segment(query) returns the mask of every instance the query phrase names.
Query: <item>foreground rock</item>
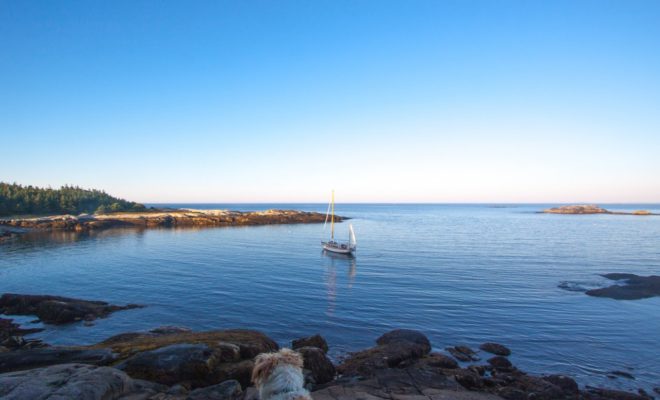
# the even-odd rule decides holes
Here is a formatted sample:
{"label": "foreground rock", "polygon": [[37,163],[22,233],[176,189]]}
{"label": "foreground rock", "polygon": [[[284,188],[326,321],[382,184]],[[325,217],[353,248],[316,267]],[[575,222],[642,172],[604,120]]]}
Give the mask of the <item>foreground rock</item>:
{"label": "foreground rock", "polygon": [[376,370],[389,368],[397,366],[405,361],[409,361],[420,358],[428,354],[431,349],[430,341],[421,333],[417,331],[401,329],[389,332],[380,337],[377,341],[377,346],[371,348],[366,350],[350,354],[337,368],[338,372],[346,376],[359,376],[368,377],[373,376]]}
{"label": "foreground rock", "polygon": [[116,360],[116,356],[109,349],[85,349],[62,347],[48,347],[46,348],[24,349],[8,352],[0,353],[0,373],[30,369],[60,364],[67,363],[78,363],[96,365],[102,366],[110,364]]}
{"label": "foreground rock", "polygon": [[606,297],[619,300],[633,300],[647,298],[656,296],[660,296],[660,276],[640,276],[632,274],[622,273],[612,273],[603,275],[606,278],[617,281],[621,281],[623,285],[616,284],[605,288],[594,289],[586,291],[587,295],[599,297]]}
{"label": "foreground rock", "polygon": [[115,353],[120,363],[116,366],[135,378],[149,380],[167,385],[180,384],[192,388],[209,386],[227,380],[236,380],[244,387],[249,386],[254,358],[261,353],[279,350],[278,344],[260,332],[247,330],[232,330],[200,332],[169,328],[145,333],[130,333],[118,335],[96,345],[87,348],[94,349],[108,349]]}
{"label": "foreground rock", "polygon": [[[142,228],[165,227],[198,227],[285,224],[312,223],[323,223],[325,219],[325,214],[313,212],[306,212],[290,210],[273,210],[249,212],[245,212],[222,210],[203,210],[182,209],[178,210],[158,210],[147,212],[119,213],[72,216],[66,215],[36,218],[16,219],[0,219],[0,227],[42,230],[86,231],[120,227],[135,227]],[[335,215],[335,221],[341,222],[344,218]]]}
{"label": "foreground rock", "polygon": [[381,399],[412,400],[501,400],[500,397],[487,393],[471,392],[459,385],[451,375],[447,375],[439,368],[430,367],[421,362],[420,363],[398,368],[388,368],[375,370],[369,378],[361,380],[342,378],[312,393],[314,400],[337,400],[360,399],[377,400]]}
{"label": "foreground rock", "polygon": [[211,386],[194,390],[189,395],[184,398],[187,400],[239,400],[244,398],[244,394],[241,387],[240,383],[234,380],[229,380],[216,385]]}
{"label": "foreground rock", "polygon": [[62,364],[54,366],[4,374],[0,374],[0,398],[7,400],[46,399],[69,399],[88,400],[117,399],[131,395],[144,395],[136,398],[145,398],[150,395],[154,395],[165,390],[163,386],[149,382],[132,379],[126,374],[114,368],[93,366],[78,364]]}
{"label": "foreground rock", "polygon": [[542,213],[561,214],[603,214],[626,215],[636,215],[640,216],[657,215],[650,212],[646,210],[637,210],[632,212],[610,211],[606,209],[600,207],[596,205],[567,205],[543,210]]}
{"label": "foreground rock", "polygon": [[57,296],[41,295],[27,295],[6,293],[0,296],[0,313],[18,315],[36,315],[42,322],[52,324],[61,324],[84,320],[88,321],[108,316],[112,312],[137,308],[142,306],[134,304],[123,306],[114,305],[101,301],[91,301]]}
{"label": "foreground rock", "polygon": [[333,380],[336,374],[336,369],[330,360],[322,349],[315,347],[301,347],[296,350],[302,355],[304,364],[303,367],[308,373],[311,378],[311,382],[313,385],[320,384],[324,384]]}
{"label": "foreground rock", "polygon": [[[194,332],[180,327],[164,327],[147,332],[118,335],[94,346],[81,347],[82,353],[62,353],[61,360],[65,362],[97,350],[100,357],[91,357],[83,362],[110,362],[114,368],[76,363],[71,363],[0,374],[0,398],[16,399],[151,400],[257,400],[257,395],[249,380],[256,354],[277,350],[277,344],[260,332],[241,330]],[[365,399],[412,400],[642,400],[649,398],[633,393],[588,387],[581,391],[573,379],[564,375],[533,376],[520,371],[505,356],[497,355],[487,361],[461,368],[453,358],[441,353],[429,353],[432,345],[422,333],[410,330],[394,330],[378,338],[374,347],[350,355],[338,368],[343,375],[335,376],[334,368],[321,348],[309,346],[299,348],[304,360],[305,374],[309,377],[315,400]],[[472,350],[464,346],[455,346],[463,354],[474,354]],[[485,346],[502,352],[499,346]],[[21,354],[21,349],[7,354]]]}

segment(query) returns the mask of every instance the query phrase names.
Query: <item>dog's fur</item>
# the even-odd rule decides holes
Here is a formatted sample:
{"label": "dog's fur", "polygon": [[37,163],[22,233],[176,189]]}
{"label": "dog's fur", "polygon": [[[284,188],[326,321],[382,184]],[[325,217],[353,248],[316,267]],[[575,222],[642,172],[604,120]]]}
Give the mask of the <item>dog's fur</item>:
{"label": "dog's fur", "polygon": [[258,391],[261,400],[313,400],[309,393],[304,387],[304,379],[302,371],[303,364],[303,360],[300,354],[292,350],[284,348],[277,352],[271,353],[263,353],[257,356],[252,374],[252,380]]}

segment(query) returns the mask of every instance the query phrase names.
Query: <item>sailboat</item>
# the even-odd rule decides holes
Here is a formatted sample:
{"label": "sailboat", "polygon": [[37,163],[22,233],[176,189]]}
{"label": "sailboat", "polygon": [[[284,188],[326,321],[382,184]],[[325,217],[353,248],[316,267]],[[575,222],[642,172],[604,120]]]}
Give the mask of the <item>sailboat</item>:
{"label": "sailboat", "polygon": [[331,237],[329,241],[321,242],[323,249],[330,252],[342,254],[353,254],[356,250],[356,237],[352,225],[349,223],[349,238],[348,242],[339,242],[335,240],[334,235],[334,189],[332,192],[332,198],[326,214],[326,218],[325,223],[327,224],[328,217],[330,214],[331,222]]}

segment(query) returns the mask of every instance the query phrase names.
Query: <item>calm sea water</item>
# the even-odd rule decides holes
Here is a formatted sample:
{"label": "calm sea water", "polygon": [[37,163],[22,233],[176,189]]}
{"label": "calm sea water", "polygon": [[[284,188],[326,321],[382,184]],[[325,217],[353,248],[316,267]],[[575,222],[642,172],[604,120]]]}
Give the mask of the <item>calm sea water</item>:
{"label": "calm sea water", "polygon": [[[121,332],[143,330],[163,325],[182,325],[198,330],[244,327],[262,330],[283,345],[295,338],[319,332],[328,339],[333,357],[372,345],[377,336],[392,328],[416,328],[428,335],[436,349],[458,344],[476,346],[485,340],[501,342],[513,349],[512,361],[524,370],[536,373],[568,373],[584,384],[597,384],[628,389],[660,386],[660,298],[626,301],[589,297],[582,293],[558,288],[560,282],[579,289],[607,285],[598,274],[610,272],[660,274],[660,218],[610,215],[574,216],[535,214],[543,205],[506,206],[464,205],[338,205],[337,213],[351,217],[359,240],[356,258],[323,255],[318,242],[329,234],[320,224],[203,229],[111,230],[91,235],[60,233],[27,237],[0,245],[0,292],[42,293],[147,305],[144,309],[118,312],[88,328],[79,324],[49,328],[36,336],[57,344],[94,343]],[[290,205],[200,204],[189,207],[243,209],[289,208],[325,212],[326,205],[294,204]],[[660,213],[660,205],[607,205],[614,210],[651,209]],[[607,378],[608,371],[625,370],[638,378],[634,381]],[[349,235],[346,222],[335,227],[340,238]]]}

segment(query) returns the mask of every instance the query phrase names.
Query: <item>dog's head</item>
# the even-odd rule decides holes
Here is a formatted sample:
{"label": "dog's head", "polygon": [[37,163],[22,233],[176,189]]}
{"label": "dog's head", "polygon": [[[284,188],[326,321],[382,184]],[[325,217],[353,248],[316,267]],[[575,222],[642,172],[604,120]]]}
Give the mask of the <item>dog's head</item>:
{"label": "dog's head", "polygon": [[265,380],[269,377],[277,365],[282,364],[288,364],[302,370],[303,364],[303,359],[299,353],[287,348],[283,348],[277,352],[269,353],[263,353],[257,356],[252,374],[252,382],[258,387],[262,385]]}

